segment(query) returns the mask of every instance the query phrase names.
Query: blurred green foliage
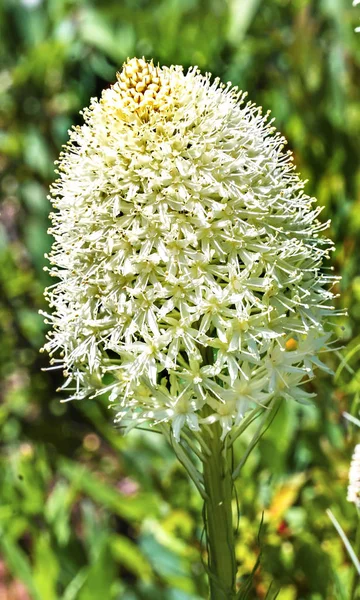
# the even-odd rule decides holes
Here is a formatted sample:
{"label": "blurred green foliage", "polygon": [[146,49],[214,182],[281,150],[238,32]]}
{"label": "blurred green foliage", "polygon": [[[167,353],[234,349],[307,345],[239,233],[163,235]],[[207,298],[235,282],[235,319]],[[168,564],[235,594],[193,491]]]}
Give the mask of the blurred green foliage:
{"label": "blurred green foliage", "polygon": [[[281,600],[347,600],[353,574],[351,563],[325,511],[331,507],[350,539],[354,540],[357,521],[355,507],[346,502],[347,469],[357,434],[341,417],[342,409],[358,413],[360,386],[360,242],[360,97],[360,35],[353,32],[360,18],[360,9],[351,7],[350,0],[121,0],[2,0],[0,7],[0,170],[2,195],[0,229],[1,426],[0,491],[0,597],[5,600],[138,600],[193,600],[206,597],[207,589],[201,558],[201,502],[164,440],[158,435],[137,431],[124,438],[114,428],[105,402],[86,401],[61,404],[55,393],[62,377],[55,371],[42,372],[48,360],[37,352],[44,339],[44,325],[37,311],[44,307],[42,291],[47,282],[43,254],[49,249],[47,188],[54,176],[53,164],[72,124],[82,123],[78,111],[111,82],[127,56],[142,55],[164,64],[196,65],[248,90],[250,99],[272,111],[279,129],[286,135],[300,171],[309,181],[307,189],[324,207],[322,219],[332,218],[330,235],[337,245],[333,263],[341,278],[338,305],[349,307],[349,316],[338,320],[338,331],[349,357],[345,367],[334,352],[328,359],[338,377],[319,375],[312,387],[319,394],[314,406],[285,405],[247,462],[238,486],[241,514],[237,552],[242,578],[249,575],[259,553],[258,530],[263,510],[262,567],[256,574],[251,598],[264,598],[271,581]],[[246,444],[246,439],[238,444],[239,457]]]}

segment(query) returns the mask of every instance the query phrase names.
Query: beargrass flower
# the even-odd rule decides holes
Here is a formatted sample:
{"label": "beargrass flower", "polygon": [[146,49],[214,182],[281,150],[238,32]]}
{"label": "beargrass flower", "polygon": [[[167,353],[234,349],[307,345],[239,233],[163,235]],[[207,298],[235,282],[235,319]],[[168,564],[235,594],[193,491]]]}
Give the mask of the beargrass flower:
{"label": "beargrass flower", "polygon": [[[321,266],[333,246],[321,233],[328,225],[318,220],[320,209],[304,191],[304,183],[295,172],[291,152],[284,152],[285,141],[259,106],[245,100],[246,94],[191,67],[186,74],[180,66],[162,67],[135,58],[127,61],[114,84],[83,111],[84,124],[73,129],[58,162],[59,177],[51,188],[53,245],[49,258],[55,283],[45,291],[52,313],[47,317],[52,326],[45,348],[51,356],[52,368],[62,368],[66,379],[62,388],[72,400],[106,394],[117,410],[117,422],[127,430],[145,423],[164,433],[204,500],[204,524],[211,600],[241,599],[236,579],[237,572],[232,501],[235,480],[263,431],[271,422],[281,401],[307,402],[313,395],[303,388],[314,376],[314,368],[328,369],[319,357],[329,348],[334,276]],[[241,460],[234,469],[233,443],[256,418],[256,428]]]}
{"label": "beargrass flower", "polygon": [[180,66],[161,67],[137,58],[127,60],[114,85],[104,91],[100,100],[94,99],[83,112],[84,124],[73,129],[58,162],[59,177],[52,187],[51,198],[55,211],[51,216],[54,241],[49,258],[56,283],[45,291],[52,311],[48,318],[52,325],[45,348],[50,353],[53,367],[63,368],[66,380],[62,387],[73,400],[106,393],[118,408],[118,420],[130,427],[144,423],[168,425],[178,441],[185,426],[194,432],[219,421],[223,439],[254,405],[268,406],[274,397],[303,402],[312,396],[302,386],[314,376],[313,367],[326,368],[318,356],[328,348],[330,334],[324,330],[332,309],[334,275],[321,269],[323,259],[328,257],[331,243],[320,234],[328,225],[317,220],[320,210],[304,192],[304,184],[294,169],[291,152],[284,152],[285,140],[274,128],[267,112],[245,100],[246,94],[191,67],[186,74]]}
{"label": "beargrass flower", "polygon": [[360,444],[356,444],[353,454],[349,472],[349,482],[347,496],[347,501],[354,503],[360,510]]}

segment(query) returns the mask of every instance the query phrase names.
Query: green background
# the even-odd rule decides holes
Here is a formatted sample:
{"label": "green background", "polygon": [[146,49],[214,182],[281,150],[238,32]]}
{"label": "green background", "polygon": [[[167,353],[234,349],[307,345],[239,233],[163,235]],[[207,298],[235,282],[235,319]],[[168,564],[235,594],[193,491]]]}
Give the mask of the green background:
{"label": "green background", "polygon": [[[1,402],[0,407],[0,598],[6,600],[137,600],[193,600],[206,597],[207,589],[201,558],[201,501],[161,436],[137,431],[124,438],[115,430],[106,402],[85,401],[61,404],[55,391],[62,377],[54,371],[42,372],[48,358],[37,351],[44,341],[45,327],[37,310],[45,308],[41,290],[48,284],[43,254],[49,250],[47,189],[54,176],[53,163],[67,137],[67,128],[82,121],[78,111],[110,84],[127,56],[145,56],[163,64],[196,65],[249,92],[249,98],[272,112],[278,128],[286,135],[301,174],[308,179],[307,192],[316,196],[323,207],[322,220],[332,219],[329,236],[337,243],[333,259],[336,273],[342,276],[337,305],[349,308],[349,316],[337,319],[342,357],[347,357],[347,368],[341,368],[341,356],[333,352],[326,360],[339,376],[318,375],[310,387],[319,394],[313,406],[284,405],[245,467],[238,487],[241,515],[237,549],[241,577],[248,577],[259,553],[258,531],[263,511],[265,520],[261,531],[262,567],[256,574],[250,598],[265,598],[270,582],[274,591],[281,589],[279,599],[348,599],[354,569],[325,511],[330,506],[352,541],[358,524],[355,507],[346,501],[347,474],[352,450],[360,435],[340,414],[345,409],[357,415],[360,386],[360,265],[360,96],[360,35],[353,31],[360,23],[360,6],[353,8],[349,0],[162,0],[97,0],[3,0],[0,9],[0,166],[1,188],[0,253]],[[238,444],[239,458],[246,445],[246,439]]]}

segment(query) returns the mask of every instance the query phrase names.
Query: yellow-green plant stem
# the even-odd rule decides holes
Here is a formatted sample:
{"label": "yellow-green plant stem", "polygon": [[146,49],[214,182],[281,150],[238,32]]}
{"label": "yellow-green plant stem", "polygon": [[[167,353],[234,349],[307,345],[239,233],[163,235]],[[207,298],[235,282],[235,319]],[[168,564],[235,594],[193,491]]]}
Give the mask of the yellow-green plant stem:
{"label": "yellow-green plant stem", "polygon": [[[355,600],[360,597],[360,576],[355,566],[354,567],[354,571],[352,577],[351,586],[350,599]],[[356,556],[360,556],[360,509],[358,509],[358,513],[359,519],[356,534],[355,544],[354,549]]]}
{"label": "yellow-green plant stem", "polygon": [[207,540],[210,595],[210,600],[230,600],[236,598],[236,569],[235,546],[232,512],[232,497],[233,485],[231,465],[231,450],[227,450],[221,440],[221,429],[218,423],[214,423],[204,434],[205,441],[211,453],[203,462],[203,481],[206,493],[205,506],[205,527]]}

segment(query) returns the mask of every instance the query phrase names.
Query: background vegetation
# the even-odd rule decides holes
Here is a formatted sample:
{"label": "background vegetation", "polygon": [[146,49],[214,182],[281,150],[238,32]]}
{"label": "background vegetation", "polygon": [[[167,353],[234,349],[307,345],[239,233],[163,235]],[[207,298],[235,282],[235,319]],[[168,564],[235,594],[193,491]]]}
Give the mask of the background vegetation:
{"label": "background vegetation", "polygon": [[352,541],[355,537],[357,519],[355,507],[346,502],[347,474],[351,453],[359,435],[341,417],[343,409],[358,414],[357,400],[360,389],[359,337],[360,305],[360,141],[360,34],[353,33],[360,20],[360,7],[353,8],[349,0],[113,0],[3,0],[0,9],[0,168],[2,199],[0,233],[1,422],[0,495],[0,600],[193,600],[206,597],[206,584],[199,551],[201,544],[201,501],[161,436],[136,431],[124,439],[115,429],[105,400],[61,404],[55,392],[61,377],[56,371],[41,372],[48,359],[37,351],[43,342],[45,327],[37,311],[44,306],[42,291],[47,282],[43,254],[49,249],[47,188],[54,176],[53,163],[67,137],[67,128],[82,121],[78,111],[110,83],[127,56],[142,55],[164,64],[196,65],[248,90],[250,99],[272,111],[279,129],[286,135],[301,173],[309,180],[307,192],[316,196],[323,207],[322,219],[332,218],[330,235],[337,244],[333,264],[341,276],[339,306],[348,306],[350,317],[337,320],[351,371],[340,366],[341,359],[334,353],[327,359],[339,376],[319,375],[312,387],[319,395],[313,406],[285,405],[244,468],[238,487],[241,509],[238,555],[241,577],[249,575],[259,553],[258,531],[263,510],[262,569],[256,573],[251,598],[264,598],[271,580],[275,591],[280,588],[280,600],[348,599],[353,573],[350,560],[325,511],[330,507]]}

